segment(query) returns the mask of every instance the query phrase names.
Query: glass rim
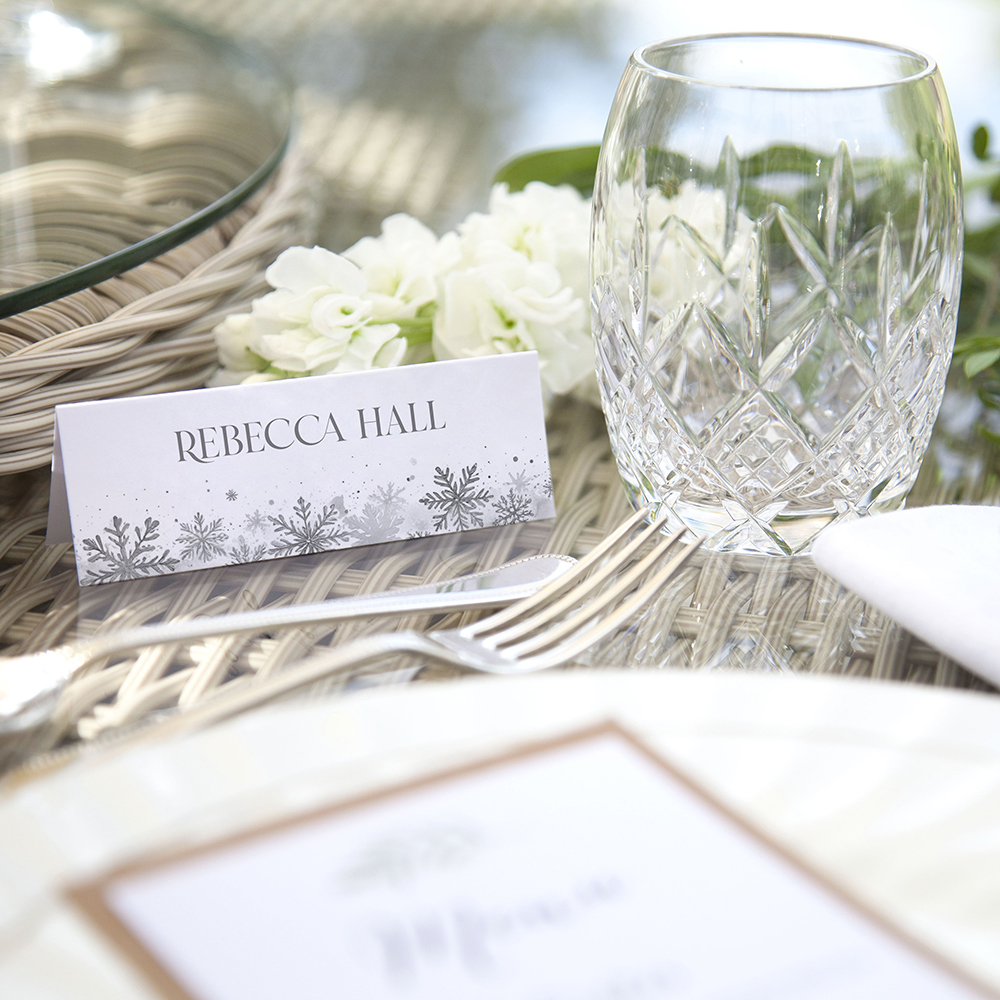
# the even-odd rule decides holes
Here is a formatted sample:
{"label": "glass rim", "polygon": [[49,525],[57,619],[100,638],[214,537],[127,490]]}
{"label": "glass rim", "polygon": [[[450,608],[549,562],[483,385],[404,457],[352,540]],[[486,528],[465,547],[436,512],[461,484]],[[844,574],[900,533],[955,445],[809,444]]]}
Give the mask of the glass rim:
{"label": "glass rim", "polygon": [[[261,189],[276,173],[292,144],[297,126],[292,79],[263,53],[197,26],[192,26],[166,13],[148,10],[140,4],[127,8],[110,4],[107,11],[129,14],[130,18],[101,20],[104,11],[94,13],[94,23],[99,29],[117,32],[123,53],[134,43],[130,31],[161,31],[165,47],[178,40],[197,46],[197,56],[227,61],[234,71],[259,81],[259,92],[249,96],[246,84],[234,91],[254,114],[253,128],[268,133],[267,146],[246,159],[247,172],[228,190],[197,208],[193,207],[185,216],[128,245],[49,276],[0,291],[0,319],[4,319],[91,288],[175,249],[229,216]],[[89,15],[88,0],[64,0],[54,8],[65,14],[83,11]],[[179,61],[175,65],[183,68],[188,64]]]}
{"label": "glass rim", "polygon": [[[798,93],[834,93],[885,89],[915,82],[933,76],[938,70],[936,61],[924,52],[903,46],[848,36],[789,32],[763,32],[711,33],[679,37],[650,43],[637,47],[629,58],[640,70],[653,76],[678,82],[722,89]],[[871,49],[902,54],[912,58],[923,64],[918,72],[880,83],[847,84],[834,86],[810,86],[794,87],[720,82],[688,75],[664,69],[651,63],[646,55],[653,51],[695,42],[739,40],[737,39],[797,40],[801,41],[846,43]]]}
{"label": "glass rim", "polygon": [[262,163],[227,193],[181,220],[128,246],[51,277],[0,293],[0,319],[61,299],[124,273],[183,244],[223,219],[238,208],[262,187],[275,173],[290,145],[293,125],[291,117],[277,144]]}

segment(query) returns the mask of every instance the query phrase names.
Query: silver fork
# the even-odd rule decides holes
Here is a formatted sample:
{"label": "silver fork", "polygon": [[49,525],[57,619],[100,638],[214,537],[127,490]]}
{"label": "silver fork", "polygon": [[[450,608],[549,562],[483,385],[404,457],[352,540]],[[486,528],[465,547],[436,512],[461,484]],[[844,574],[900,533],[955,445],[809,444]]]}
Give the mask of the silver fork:
{"label": "silver fork", "polygon": [[446,611],[502,606],[535,593],[577,563],[570,557],[554,553],[519,558],[496,568],[430,584],[334,599],[306,605],[276,606],[234,614],[173,621],[96,635],[89,639],[41,651],[0,658],[0,734],[31,728],[49,716],[62,689],[88,666],[107,657],[146,647],[301,625],[328,623],[380,615]]}
{"label": "silver fork", "polygon": [[[318,653],[263,680],[232,681],[213,697],[150,728],[152,736],[199,727],[236,714],[290,692],[390,653],[412,653],[454,666],[492,674],[517,675],[548,669],[570,661],[636,615],[677,573],[701,544],[701,539],[679,548],[684,529],[659,541],[644,557],[625,569],[645,542],[664,527],[662,519],[653,522],[631,539],[627,537],[651,513],[646,507],[630,518],[570,570],[535,594],[493,615],[460,628],[426,632],[403,631],[366,637]],[[599,589],[621,571],[621,576],[594,597]]]}

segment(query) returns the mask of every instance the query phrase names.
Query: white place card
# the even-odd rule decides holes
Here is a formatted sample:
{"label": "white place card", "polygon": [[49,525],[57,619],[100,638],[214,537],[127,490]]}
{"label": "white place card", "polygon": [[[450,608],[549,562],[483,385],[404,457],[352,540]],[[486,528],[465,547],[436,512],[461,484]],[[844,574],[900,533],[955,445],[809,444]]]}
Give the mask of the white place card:
{"label": "white place card", "polygon": [[70,892],[70,898],[136,963],[168,1000],[328,1000],[332,997],[426,1000],[653,1000],[963,1000],[996,996],[902,935],[760,835],[624,732],[609,726],[363,800],[339,806],[168,858],[134,863]]}
{"label": "white place card", "polygon": [[554,515],[537,354],[521,353],[264,383],[57,406],[48,542],[68,541],[71,529],[81,585],[109,582],[531,520]]}

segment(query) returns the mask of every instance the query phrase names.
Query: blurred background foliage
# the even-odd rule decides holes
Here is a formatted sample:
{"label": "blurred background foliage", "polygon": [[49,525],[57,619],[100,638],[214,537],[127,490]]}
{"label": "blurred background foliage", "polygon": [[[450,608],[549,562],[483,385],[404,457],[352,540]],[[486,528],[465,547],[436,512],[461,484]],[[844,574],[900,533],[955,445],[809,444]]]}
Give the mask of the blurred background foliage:
{"label": "blurred background foliage", "polygon": [[[958,335],[955,350],[955,364],[961,364],[967,378],[973,380],[978,396],[987,409],[979,423],[978,432],[996,445],[1000,445],[1000,422],[992,413],[1000,413],[1000,219],[979,227],[967,226]],[[966,180],[967,198],[985,193],[992,205],[1000,205],[1000,162],[991,148],[991,135],[988,126],[981,124],[972,133],[972,152],[975,159],[992,170]]]}

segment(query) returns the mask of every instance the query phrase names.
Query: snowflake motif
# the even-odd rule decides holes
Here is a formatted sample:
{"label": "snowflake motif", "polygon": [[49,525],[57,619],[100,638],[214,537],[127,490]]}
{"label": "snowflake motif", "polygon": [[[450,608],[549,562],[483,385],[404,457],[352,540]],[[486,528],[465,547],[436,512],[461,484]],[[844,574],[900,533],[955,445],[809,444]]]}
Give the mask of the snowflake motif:
{"label": "snowflake motif", "polygon": [[264,532],[267,527],[267,517],[256,508],[253,512],[246,515],[244,523],[245,529],[252,534],[259,534]]}
{"label": "snowflake motif", "polygon": [[231,489],[226,492],[226,499],[230,501],[234,501],[238,499],[238,494],[236,490]]}
{"label": "snowflake motif", "polygon": [[368,500],[384,511],[394,511],[404,505],[403,497],[405,493],[405,488],[397,487],[391,482],[386,485],[377,487],[374,493],[369,494]]}
{"label": "snowflake motif", "polygon": [[521,470],[516,473],[509,473],[507,485],[516,492],[522,494],[528,492],[530,485],[530,479],[532,478],[526,470]]}
{"label": "snowflake motif", "polygon": [[349,540],[350,534],[333,523],[343,512],[343,505],[335,500],[313,516],[312,505],[301,496],[293,509],[293,516],[288,518],[281,516],[269,518],[278,533],[287,536],[271,544],[270,552],[277,556],[286,556],[315,553],[329,550],[338,544]]}
{"label": "snowflake motif", "polygon": [[226,553],[223,543],[228,540],[228,532],[222,529],[223,518],[217,518],[210,522],[198,511],[190,523],[181,523],[177,543],[183,546],[180,554],[182,559],[195,559],[203,563]]}
{"label": "snowflake motif", "polygon": [[380,507],[375,503],[366,503],[361,514],[345,516],[344,525],[351,533],[355,541],[362,544],[372,544],[396,538],[404,519],[402,515],[391,508]]}
{"label": "snowflake motif", "polygon": [[434,531],[442,531],[450,526],[452,530],[464,530],[474,527],[482,527],[484,523],[482,509],[492,499],[492,495],[485,487],[475,491],[472,486],[480,480],[476,464],[463,468],[458,482],[449,468],[436,467],[435,484],[443,488],[440,492],[429,492],[418,499],[431,511],[436,510],[440,512],[433,515]]}
{"label": "snowflake motif", "polygon": [[539,491],[541,495],[549,498],[553,497],[554,489],[553,481],[551,475],[538,475]]}
{"label": "snowflake motif", "polygon": [[512,487],[506,495],[502,495],[493,503],[493,507],[496,512],[495,525],[508,525],[525,522],[531,519],[533,511],[530,499],[526,496],[515,492]]}
{"label": "snowflake motif", "polygon": [[240,563],[255,562],[264,559],[267,553],[267,546],[262,543],[254,544],[248,541],[243,535],[239,535],[237,539],[237,544],[231,548],[229,554],[231,559],[235,562]]}
{"label": "snowflake motif", "polygon": [[[143,528],[135,527],[136,540],[132,541],[128,534],[130,523],[115,515],[111,524],[104,529],[109,536],[106,544],[100,534],[82,541],[83,550],[89,553],[87,562],[106,563],[107,569],[88,569],[85,583],[101,583],[135,579],[139,577],[173,572],[179,563],[179,559],[171,557],[168,549],[162,549],[150,543],[159,538],[159,521],[146,517]],[[146,556],[159,550],[159,554],[152,558]]]}
{"label": "snowflake motif", "polygon": [[431,537],[433,533],[429,521],[421,519],[412,526],[407,535],[408,538],[415,539]]}

